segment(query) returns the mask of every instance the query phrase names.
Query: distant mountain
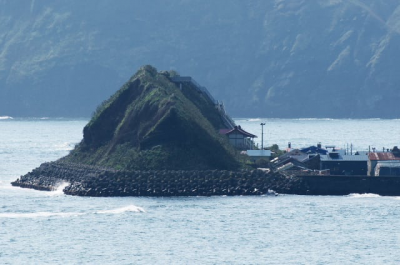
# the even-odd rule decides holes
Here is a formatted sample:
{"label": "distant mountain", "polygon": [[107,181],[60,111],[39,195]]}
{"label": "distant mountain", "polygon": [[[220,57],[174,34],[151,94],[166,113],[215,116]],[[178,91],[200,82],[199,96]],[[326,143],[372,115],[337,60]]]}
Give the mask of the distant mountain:
{"label": "distant mountain", "polygon": [[182,75],[192,75],[201,84],[207,87],[216,98],[224,101],[228,111],[234,117],[330,117],[334,118],[399,117],[400,87],[400,48],[400,3],[396,0],[377,1],[373,0],[254,0],[250,1],[234,0],[176,0],[172,1],[156,0],[119,1],[103,0],[68,1],[22,0],[0,0],[0,115],[19,116],[89,116],[100,102],[114,93],[140,65],[151,64],[160,69],[168,70],[179,69]]}

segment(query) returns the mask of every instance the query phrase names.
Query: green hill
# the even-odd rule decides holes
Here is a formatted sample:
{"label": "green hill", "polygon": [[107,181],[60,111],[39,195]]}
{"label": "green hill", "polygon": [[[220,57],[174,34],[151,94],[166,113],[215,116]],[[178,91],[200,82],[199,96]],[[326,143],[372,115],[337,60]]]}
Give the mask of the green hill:
{"label": "green hill", "polygon": [[103,102],[97,109],[89,123],[84,127],[84,139],[67,157],[60,159],[65,162],[81,163],[127,170],[142,169],[237,169],[240,165],[235,158],[235,152],[224,137],[218,134],[218,130],[224,128],[222,117],[212,101],[202,93],[197,92],[190,84],[184,84],[181,91],[178,85],[171,81],[174,72],[159,72],[151,66],[144,66],[108,100]]}

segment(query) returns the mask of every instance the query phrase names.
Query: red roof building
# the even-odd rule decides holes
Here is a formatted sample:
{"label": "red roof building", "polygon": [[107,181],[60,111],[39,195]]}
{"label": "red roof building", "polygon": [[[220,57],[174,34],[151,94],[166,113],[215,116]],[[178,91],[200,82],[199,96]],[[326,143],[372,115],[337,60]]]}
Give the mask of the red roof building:
{"label": "red roof building", "polygon": [[375,171],[376,167],[379,162],[393,162],[397,161],[400,162],[400,156],[395,156],[399,153],[389,152],[372,152],[368,154],[368,175],[371,176],[375,176]]}
{"label": "red roof building", "polygon": [[242,129],[241,126],[236,126],[232,129],[222,129],[220,130],[220,134],[226,135],[229,139],[230,143],[236,148],[242,150],[251,150],[254,144],[252,139],[258,137]]}
{"label": "red roof building", "polygon": [[369,160],[374,161],[385,161],[396,160],[400,160],[400,157],[396,157],[392,152],[372,152],[374,153],[369,153],[368,158],[369,156]]}

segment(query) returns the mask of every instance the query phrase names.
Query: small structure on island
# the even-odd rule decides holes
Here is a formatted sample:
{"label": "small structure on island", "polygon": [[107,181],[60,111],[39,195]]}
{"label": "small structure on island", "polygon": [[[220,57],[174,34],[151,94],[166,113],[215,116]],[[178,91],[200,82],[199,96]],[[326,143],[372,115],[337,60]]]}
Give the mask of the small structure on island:
{"label": "small structure on island", "polygon": [[271,150],[247,150],[246,152],[250,159],[250,160],[254,162],[260,159],[270,160],[269,159],[272,154]]}
{"label": "small structure on island", "polygon": [[305,153],[298,149],[292,149],[292,150],[279,157],[279,162],[277,163],[280,163],[289,159],[293,159],[298,161],[300,162],[304,162],[308,160],[309,159],[309,155],[306,153]]}
{"label": "small structure on island", "polygon": [[308,164],[310,160],[309,155],[303,152],[298,149],[292,149],[292,150],[276,158],[271,161],[271,166],[276,170],[284,170],[291,169],[294,167],[296,169],[307,169],[305,168],[319,169],[319,159],[318,162],[318,167],[312,167],[308,166]]}
{"label": "small structure on island", "polygon": [[300,149],[300,151],[309,155],[309,158],[311,158],[318,155],[326,155],[328,152],[328,150],[322,148],[322,147],[321,143],[318,143],[317,146],[311,146],[304,148]]}
{"label": "small structure on island", "polygon": [[[311,146],[302,148],[300,149],[292,148],[292,143],[290,142],[289,141],[288,146],[286,149],[286,153],[294,154],[290,152],[294,151],[295,153],[299,153],[300,150],[301,154],[306,154],[311,158],[318,155],[326,155],[328,152],[328,150],[322,148],[322,146],[320,142],[315,146]],[[297,159],[300,161],[301,161],[301,159]]]}
{"label": "small structure on island", "polygon": [[383,162],[378,162],[375,168],[374,176],[400,176],[400,162],[382,161]]}
{"label": "small structure on island", "polygon": [[371,176],[396,175],[397,175],[397,172],[398,164],[400,164],[400,154],[399,150],[396,145],[392,151],[386,152],[373,152],[369,153],[368,158],[368,175]]}
{"label": "small structure on island", "polygon": [[367,168],[368,156],[367,152],[359,152],[354,155],[350,155],[343,153],[338,150],[330,152],[326,155],[320,155],[320,164],[321,162],[320,169],[323,170],[330,170],[331,175],[367,175]]}
{"label": "small structure on island", "polygon": [[243,150],[249,150],[253,149],[254,144],[253,139],[258,137],[242,129],[240,125],[236,126],[232,129],[222,129],[220,130],[220,134],[226,135],[228,137],[229,141],[236,149]]}

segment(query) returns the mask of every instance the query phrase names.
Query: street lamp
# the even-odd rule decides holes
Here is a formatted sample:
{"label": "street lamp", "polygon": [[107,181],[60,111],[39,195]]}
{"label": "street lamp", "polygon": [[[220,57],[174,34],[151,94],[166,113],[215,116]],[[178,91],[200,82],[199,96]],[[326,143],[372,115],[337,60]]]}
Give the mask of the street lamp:
{"label": "street lamp", "polygon": [[265,149],[263,147],[263,133],[264,135],[263,131],[263,127],[265,124],[266,123],[262,123],[260,124],[262,129],[261,140],[261,150]]}

